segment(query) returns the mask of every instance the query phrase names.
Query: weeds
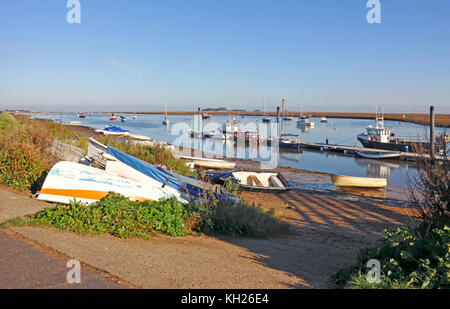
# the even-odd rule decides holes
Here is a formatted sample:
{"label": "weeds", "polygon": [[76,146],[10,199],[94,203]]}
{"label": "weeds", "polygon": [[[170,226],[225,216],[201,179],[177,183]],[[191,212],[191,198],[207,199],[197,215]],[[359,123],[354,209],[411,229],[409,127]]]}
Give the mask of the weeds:
{"label": "weeds", "polygon": [[[440,229],[434,229],[429,233],[405,226],[400,228],[393,232],[386,232],[384,237],[375,248],[367,249],[362,252],[358,258],[357,264],[349,268],[338,272],[334,278],[336,283],[347,288],[409,288],[413,289],[418,288],[422,289],[439,288],[450,288],[450,229],[447,225]],[[371,259],[376,259],[380,261],[381,269],[381,283],[368,283],[366,277],[366,263]]]}

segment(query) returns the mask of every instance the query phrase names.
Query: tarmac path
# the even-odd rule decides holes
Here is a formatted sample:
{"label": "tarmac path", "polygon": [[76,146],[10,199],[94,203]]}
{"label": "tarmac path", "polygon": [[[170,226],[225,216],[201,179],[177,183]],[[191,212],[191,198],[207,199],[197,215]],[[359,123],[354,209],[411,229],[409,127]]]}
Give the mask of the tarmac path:
{"label": "tarmac path", "polygon": [[71,288],[106,289],[121,288],[122,286],[98,272],[85,268],[81,264],[80,271],[80,275],[81,283],[68,283],[67,278],[67,274],[73,267],[67,268],[66,264],[71,258],[56,257],[46,253],[30,244],[24,241],[15,238],[0,230],[0,289],[73,289]]}

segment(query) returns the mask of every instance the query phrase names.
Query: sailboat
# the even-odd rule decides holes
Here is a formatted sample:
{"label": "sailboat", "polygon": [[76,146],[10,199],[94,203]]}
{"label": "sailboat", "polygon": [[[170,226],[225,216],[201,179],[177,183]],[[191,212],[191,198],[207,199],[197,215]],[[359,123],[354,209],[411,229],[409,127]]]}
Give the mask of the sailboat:
{"label": "sailboat", "polygon": [[[304,117],[303,110],[303,104],[301,104],[301,113],[298,119],[297,124],[298,127],[303,128],[308,127],[312,129],[314,128],[314,121],[309,119],[309,117],[305,116]],[[302,93],[302,99],[303,97],[303,91]]]}
{"label": "sailboat", "polygon": [[271,120],[271,118],[267,116],[266,111],[266,100],[264,96],[264,115],[262,119],[262,122],[267,123],[269,123]]}
{"label": "sailboat", "polygon": [[165,100],[165,118],[162,123],[164,125],[168,126],[170,122],[167,118],[167,100]]}
{"label": "sailboat", "polygon": [[283,96],[282,101],[282,110],[281,112],[282,116],[282,120],[289,121],[293,120],[293,118],[292,117],[287,115],[286,112],[285,108],[286,102],[285,98]]}

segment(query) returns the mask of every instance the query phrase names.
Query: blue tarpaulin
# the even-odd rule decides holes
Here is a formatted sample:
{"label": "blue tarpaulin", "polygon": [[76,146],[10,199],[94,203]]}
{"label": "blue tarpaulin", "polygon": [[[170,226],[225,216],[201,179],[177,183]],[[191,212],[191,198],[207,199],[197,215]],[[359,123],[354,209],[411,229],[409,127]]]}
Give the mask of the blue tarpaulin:
{"label": "blue tarpaulin", "polygon": [[195,197],[203,198],[205,191],[209,194],[213,194],[216,198],[222,199],[231,198],[220,192],[215,191],[219,188],[204,183],[197,179],[180,175],[158,167],[143,161],[135,157],[122,152],[113,147],[109,146],[107,149],[108,153],[122,162],[153,179],[154,179],[170,187]]}

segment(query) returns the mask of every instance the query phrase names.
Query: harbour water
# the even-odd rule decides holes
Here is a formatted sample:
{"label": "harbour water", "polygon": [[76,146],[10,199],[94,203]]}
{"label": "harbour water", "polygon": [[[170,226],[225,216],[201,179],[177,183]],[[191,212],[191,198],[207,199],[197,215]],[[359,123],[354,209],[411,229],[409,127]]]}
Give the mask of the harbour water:
{"label": "harbour water", "polygon": [[[388,179],[388,184],[396,186],[407,187],[408,177],[416,175],[417,171],[414,163],[396,160],[374,160],[359,158],[349,154],[320,151],[304,150],[300,153],[296,151],[288,151],[274,147],[238,144],[231,141],[223,141],[219,139],[191,139],[186,131],[190,128],[198,129],[199,120],[196,116],[184,115],[169,116],[170,125],[165,127],[162,123],[164,115],[147,114],[139,116],[137,120],[133,120],[131,115],[126,115],[126,122],[110,121],[108,116],[91,116],[81,119],[75,114],[62,114],[62,120],[65,125],[69,121],[81,121],[83,126],[87,126],[95,129],[102,129],[107,125],[116,125],[135,134],[148,136],[155,140],[195,149],[201,149],[205,152],[215,154],[219,157],[247,159],[263,162],[265,167],[276,165],[325,173],[367,177],[383,177]],[[312,118],[315,123],[315,128],[309,132],[296,127],[296,118],[291,121],[285,121],[282,125],[282,134],[299,134],[299,140],[313,142],[336,144],[361,147],[356,138],[358,134],[363,132],[368,125],[374,124],[374,120],[366,119],[328,119],[328,123],[321,123],[320,118]],[[212,116],[210,120],[200,120],[200,127],[204,130],[220,130],[223,123],[232,117],[238,119],[242,125],[248,128],[258,128],[262,136],[270,135],[276,129],[275,118],[268,124],[261,123],[261,117],[249,116]],[[429,135],[427,126],[395,121],[385,121],[385,126],[390,127],[397,137],[424,138]],[[34,117],[60,121],[61,114],[33,114]],[[443,132],[444,128],[436,128],[436,134]]]}

